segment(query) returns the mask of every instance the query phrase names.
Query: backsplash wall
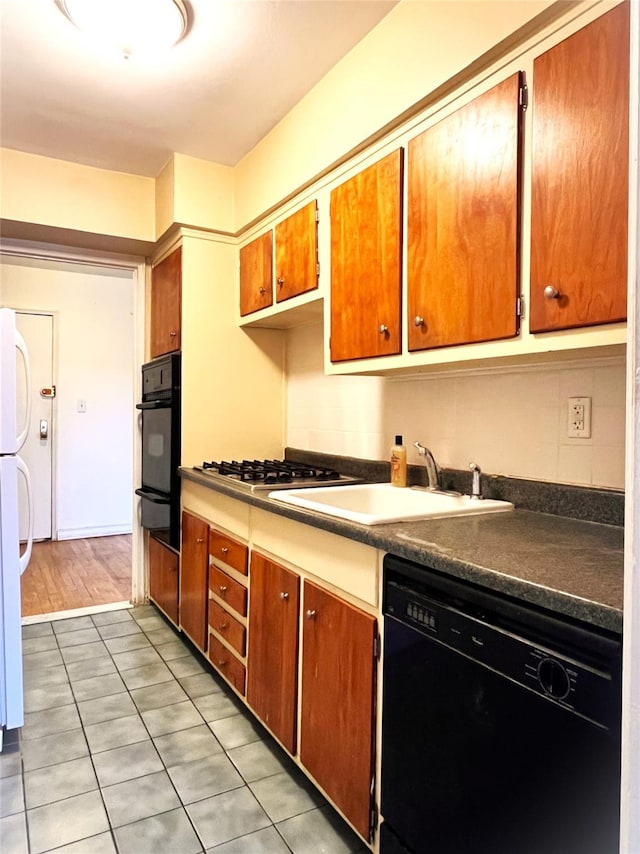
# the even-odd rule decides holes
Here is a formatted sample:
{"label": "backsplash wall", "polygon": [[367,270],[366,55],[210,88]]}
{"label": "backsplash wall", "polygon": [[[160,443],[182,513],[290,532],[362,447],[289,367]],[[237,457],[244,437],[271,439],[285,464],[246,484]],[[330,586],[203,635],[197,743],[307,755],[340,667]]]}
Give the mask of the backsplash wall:
{"label": "backsplash wall", "polygon": [[[624,488],[625,392],[625,365],[623,356],[533,367],[489,369],[474,373],[389,378],[323,375],[322,323],[291,329],[287,335],[287,446],[371,459],[387,459],[395,433],[403,434],[410,463],[420,463],[412,442],[419,441],[431,449],[440,466],[463,469],[473,460],[488,473],[583,485]],[[567,397],[592,397],[592,434],[590,439],[567,438]]]}

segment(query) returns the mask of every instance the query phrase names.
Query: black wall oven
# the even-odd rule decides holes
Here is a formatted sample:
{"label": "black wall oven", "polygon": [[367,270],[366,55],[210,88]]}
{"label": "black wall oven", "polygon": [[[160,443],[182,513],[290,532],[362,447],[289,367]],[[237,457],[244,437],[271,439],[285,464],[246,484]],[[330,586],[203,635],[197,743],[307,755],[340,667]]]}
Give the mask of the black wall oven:
{"label": "black wall oven", "polygon": [[141,410],[142,428],[142,450],[141,487],[135,491],[141,498],[142,526],[176,549],[180,547],[180,481],[178,470],[180,462],[181,410],[181,353],[172,353],[149,362],[142,367],[142,397],[137,409]]}
{"label": "black wall oven", "polygon": [[584,624],[578,624],[395,557],[385,556],[385,621],[382,741],[381,854],[617,854],[619,846],[621,673],[621,638]]}

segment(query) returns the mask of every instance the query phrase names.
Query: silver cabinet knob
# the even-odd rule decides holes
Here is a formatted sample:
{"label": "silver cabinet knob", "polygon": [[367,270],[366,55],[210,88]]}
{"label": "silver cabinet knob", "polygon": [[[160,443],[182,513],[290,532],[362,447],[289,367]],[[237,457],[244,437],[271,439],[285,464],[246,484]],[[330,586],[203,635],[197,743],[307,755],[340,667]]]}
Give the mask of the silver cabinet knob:
{"label": "silver cabinet knob", "polygon": [[416,315],[414,319],[414,324],[417,328],[424,325],[424,319],[422,316]]}
{"label": "silver cabinet knob", "polygon": [[196,543],[200,544],[204,542],[204,538],[197,538],[196,541]]}
{"label": "silver cabinet knob", "polygon": [[317,614],[316,610],[312,609],[307,609],[306,614],[307,619],[313,619],[315,618]]}
{"label": "silver cabinet knob", "polygon": [[177,332],[175,331],[170,331],[169,335],[172,337],[172,338],[177,336]]}
{"label": "silver cabinet knob", "polygon": [[259,289],[259,291],[260,295],[264,295],[266,292],[266,288],[262,286]]}
{"label": "silver cabinet knob", "polygon": [[228,547],[221,547],[221,554],[226,556],[228,553]]}
{"label": "silver cabinet knob", "polygon": [[560,292],[556,288],[551,285],[547,285],[544,290],[544,295],[545,299],[549,300],[556,299],[560,297]]}
{"label": "silver cabinet knob", "polygon": [[283,277],[279,277],[277,280],[279,287],[281,287],[284,285],[284,281],[285,281]]}
{"label": "silver cabinet knob", "polygon": [[389,331],[388,326],[381,324],[379,327],[379,333],[382,334],[387,334]]}
{"label": "silver cabinet knob", "polygon": [[219,588],[219,589],[221,593],[225,593],[226,592],[228,588],[224,585],[220,585]]}
{"label": "silver cabinet knob", "polygon": [[283,592],[280,593],[280,599],[284,601],[288,600],[289,596],[289,594],[288,593],[283,591]]}

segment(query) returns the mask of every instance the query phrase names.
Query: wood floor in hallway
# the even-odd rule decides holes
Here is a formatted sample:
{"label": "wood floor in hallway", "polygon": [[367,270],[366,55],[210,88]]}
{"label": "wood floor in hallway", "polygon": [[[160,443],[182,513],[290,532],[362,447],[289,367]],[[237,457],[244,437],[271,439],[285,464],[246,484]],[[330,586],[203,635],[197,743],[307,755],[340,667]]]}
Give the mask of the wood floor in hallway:
{"label": "wood floor in hallway", "polygon": [[34,543],[31,561],[22,576],[22,616],[24,617],[131,600],[131,535],[115,535],[94,538]]}

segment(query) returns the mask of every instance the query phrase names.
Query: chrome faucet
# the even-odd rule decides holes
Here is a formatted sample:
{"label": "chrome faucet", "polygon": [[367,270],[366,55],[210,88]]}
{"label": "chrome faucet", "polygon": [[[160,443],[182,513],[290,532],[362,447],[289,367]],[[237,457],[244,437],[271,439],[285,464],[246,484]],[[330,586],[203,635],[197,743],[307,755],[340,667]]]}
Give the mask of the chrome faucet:
{"label": "chrome faucet", "polygon": [[431,491],[436,491],[441,490],[440,471],[431,451],[418,442],[414,442],[414,447],[416,447],[419,453],[424,459],[427,475],[427,489]]}
{"label": "chrome faucet", "polygon": [[472,473],[472,485],[470,498],[480,500],[483,498],[481,491],[480,477],[481,473],[480,467],[474,462],[469,462],[469,468]]}

